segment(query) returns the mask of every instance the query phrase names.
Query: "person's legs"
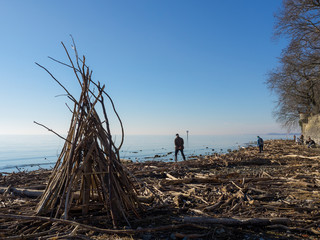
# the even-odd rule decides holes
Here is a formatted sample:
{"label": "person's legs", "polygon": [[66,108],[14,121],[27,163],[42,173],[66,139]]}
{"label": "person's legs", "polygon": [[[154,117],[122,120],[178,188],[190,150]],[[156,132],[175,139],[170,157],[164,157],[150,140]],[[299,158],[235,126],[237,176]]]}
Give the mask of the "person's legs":
{"label": "person's legs", "polygon": [[308,148],[312,148],[315,147],[315,144],[312,142],[308,144]]}
{"label": "person's legs", "polygon": [[263,149],[263,146],[261,145],[259,145],[259,153],[261,153]]}
{"label": "person's legs", "polygon": [[175,162],[177,162],[177,155],[179,150],[177,149],[175,149]]}
{"label": "person's legs", "polygon": [[180,149],[184,162],[186,160],[183,150],[184,149]]}

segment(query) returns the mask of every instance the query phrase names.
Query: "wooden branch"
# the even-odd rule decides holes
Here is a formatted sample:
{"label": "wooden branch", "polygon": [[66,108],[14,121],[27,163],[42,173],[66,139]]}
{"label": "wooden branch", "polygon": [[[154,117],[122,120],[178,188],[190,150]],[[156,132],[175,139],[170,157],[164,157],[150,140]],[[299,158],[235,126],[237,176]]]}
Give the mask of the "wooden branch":
{"label": "wooden branch", "polygon": [[30,239],[40,239],[38,238],[44,236],[48,237],[49,234],[52,234],[52,230],[47,230],[49,231],[45,231],[37,233],[25,235],[22,236],[22,235],[11,236],[3,238],[1,239],[6,240],[13,240]]}
{"label": "wooden branch", "polygon": [[[124,129],[122,121],[120,118],[120,117],[117,111],[116,110],[114,103],[111,97],[103,90],[103,92],[108,98],[111,103],[113,109],[117,117],[120,124],[122,135],[121,143],[120,144],[117,149],[117,151],[119,151],[123,144],[124,140]],[[97,84],[91,80],[90,80],[95,86],[99,88],[99,84]],[[102,97],[102,104],[103,102],[103,95]]]}
{"label": "wooden branch", "polygon": [[291,220],[287,218],[256,218],[246,219],[226,218],[220,218],[200,217],[186,217],[182,220],[187,223],[193,223],[214,224],[219,224],[229,226],[237,226],[252,225],[263,226],[277,224],[287,225],[291,223]]}
{"label": "wooden branch", "polygon": [[63,45],[63,49],[64,48],[67,55],[72,66],[72,70],[73,69],[79,84],[81,85],[79,86],[82,86],[81,82],[77,73],[78,70],[81,74],[81,72],[80,69],[75,68],[75,67],[71,58],[68,51],[63,42],[60,43]]}
{"label": "wooden branch", "polygon": [[[122,135],[121,141],[117,149],[119,151],[123,144],[124,140],[124,129],[122,121],[116,109],[113,101],[109,94],[107,94],[104,90],[103,92],[107,97],[109,99],[112,106],[113,110],[115,113],[117,117],[120,124]],[[49,58],[54,61],[68,67],[73,69],[74,71],[82,73],[81,72],[80,70],[75,68],[73,64],[72,66],[60,61],[53,58],[49,56],[48,58]],[[91,81],[91,77],[92,71],[89,78],[91,83],[92,83],[97,87],[99,88],[99,84],[96,84],[92,79]],[[81,61],[81,58],[80,60],[83,64],[85,67],[85,63]],[[93,94],[90,89],[88,90]],[[63,45],[65,49],[66,50],[65,46]],[[69,58],[70,60],[70,55]],[[73,41],[74,43],[74,40]]]}
{"label": "wooden branch", "polygon": [[54,133],[55,134],[59,137],[68,142],[71,143],[71,142],[57,133],[51,129],[50,129],[44,125],[39,123],[35,121],[34,122],[34,123],[41,126],[45,128],[49,131]]}
{"label": "wooden branch", "polygon": [[180,224],[174,225],[168,225],[152,228],[127,229],[126,230],[108,229],[104,229],[84,224],[69,220],[45,217],[37,216],[16,215],[12,214],[0,214],[0,219],[12,219],[25,220],[44,221],[55,222],[63,224],[69,224],[67,225],[77,226],[84,229],[89,230],[96,232],[111,234],[125,234],[129,235],[146,232],[154,232],[170,230],[178,229],[183,228],[190,228],[207,229],[207,228],[200,225],[187,223]]}
{"label": "wooden branch", "polygon": [[43,69],[48,73],[49,73],[50,76],[64,89],[68,95],[68,97],[70,97],[72,101],[74,101],[76,104],[77,102],[75,99],[63,85],[52,75],[50,71],[41,65],[37,63],[34,63]]}

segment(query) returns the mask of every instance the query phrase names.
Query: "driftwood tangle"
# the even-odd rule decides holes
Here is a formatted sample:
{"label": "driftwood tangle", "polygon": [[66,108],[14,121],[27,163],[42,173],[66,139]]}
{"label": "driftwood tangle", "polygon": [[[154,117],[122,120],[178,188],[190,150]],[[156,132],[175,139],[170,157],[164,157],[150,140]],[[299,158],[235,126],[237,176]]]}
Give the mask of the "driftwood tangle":
{"label": "driftwood tangle", "polygon": [[[114,110],[114,106],[112,101],[108,94],[104,91],[105,85],[101,86],[92,80],[92,72],[85,63],[85,56],[81,60],[78,56],[77,50],[73,41],[73,48],[75,52],[76,61],[74,63],[63,43],[62,44],[70,61],[70,65],[63,64],[72,68],[81,87],[81,95],[77,101],[64,86],[57,80],[53,76],[47,69],[38,64],[40,67],[44,68],[65,91],[74,104],[70,126],[67,137],[65,139],[65,143],[42,196],[36,209],[36,215],[50,215],[51,217],[68,219],[71,211],[75,209],[81,209],[83,215],[87,215],[92,209],[103,211],[111,219],[114,226],[117,226],[119,221],[125,221],[129,224],[128,218],[132,213],[138,216],[138,212],[141,206],[137,197],[137,193],[123,166],[120,161],[119,152],[120,147],[116,147],[112,139],[107,113],[104,102],[105,95],[110,100]],[[100,120],[99,112],[104,117],[103,121]],[[122,124],[120,118],[119,119],[123,133]]]}
{"label": "driftwood tangle", "polygon": [[[132,163],[128,162],[124,164],[135,177],[148,184],[149,190],[158,194],[163,203],[157,202],[157,197],[149,198],[149,202],[144,201],[145,210],[140,213],[141,217],[130,220],[131,228],[114,229],[111,221],[106,218],[103,211],[90,212],[89,216],[80,217],[75,219],[65,219],[42,216],[35,216],[33,211],[38,201],[34,196],[44,191],[50,171],[19,172],[0,175],[0,238],[8,240],[17,239],[153,239],[297,239],[320,239],[320,175],[319,170],[320,148],[309,149],[305,146],[297,145],[292,141],[279,140],[265,141],[265,151],[259,155],[257,147],[250,147],[225,154],[215,154],[208,156],[195,156],[186,161],[176,163],[155,161]],[[150,195],[143,185],[133,181],[140,195]],[[77,191],[73,197],[77,200],[80,195]]]}

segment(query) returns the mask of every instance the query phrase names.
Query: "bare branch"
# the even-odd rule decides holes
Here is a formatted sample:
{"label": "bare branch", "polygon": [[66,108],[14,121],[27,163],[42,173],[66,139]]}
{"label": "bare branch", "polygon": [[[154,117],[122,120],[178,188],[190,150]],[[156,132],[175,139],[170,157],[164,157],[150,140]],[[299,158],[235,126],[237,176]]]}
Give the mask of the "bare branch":
{"label": "bare branch", "polygon": [[71,142],[57,133],[51,129],[50,129],[44,125],[39,123],[35,121],[34,122],[34,123],[41,126],[45,128],[49,131],[53,133],[64,140],[70,143],[71,143]]}

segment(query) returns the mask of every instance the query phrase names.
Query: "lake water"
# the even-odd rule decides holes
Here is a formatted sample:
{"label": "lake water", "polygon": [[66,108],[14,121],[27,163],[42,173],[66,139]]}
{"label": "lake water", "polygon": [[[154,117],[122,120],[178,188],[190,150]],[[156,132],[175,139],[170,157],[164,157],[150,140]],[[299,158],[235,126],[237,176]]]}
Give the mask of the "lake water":
{"label": "lake water", "polygon": [[[40,168],[49,169],[53,167],[57,159],[64,144],[64,140],[54,135],[0,135],[0,172],[14,172],[26,170],[30,171]],[[130,159],[134,161],[145,161],[150,160],[169,161],[173,161],[174,157],[174,136],[128,135],[125,140],[120,152],[120,157],[126,159]],[[207,155],[215,153],[225,153],[230,149],[232,150],[247,146],[256,144],[256,135],[197,135],[190,135],[188,136],[181,136],[184,140],[185,144],[185,148],[184,152],[187,158],[193,155]],[[271,139],[292,139],[292,136],[282,135],[260,135],[264,140]],[[114,136],[114,140],[117,146],[120,141],[120,136]],[[178,161],[183,159],[179,152]]]}

